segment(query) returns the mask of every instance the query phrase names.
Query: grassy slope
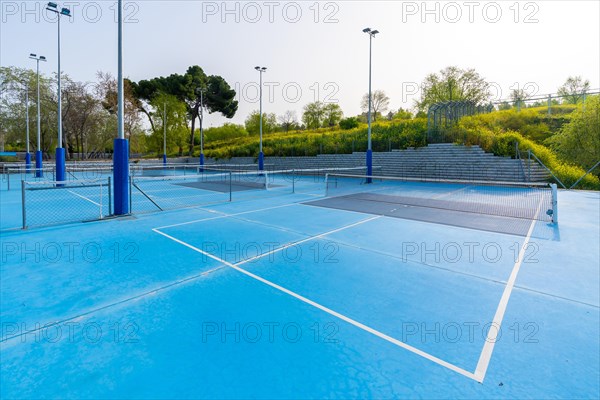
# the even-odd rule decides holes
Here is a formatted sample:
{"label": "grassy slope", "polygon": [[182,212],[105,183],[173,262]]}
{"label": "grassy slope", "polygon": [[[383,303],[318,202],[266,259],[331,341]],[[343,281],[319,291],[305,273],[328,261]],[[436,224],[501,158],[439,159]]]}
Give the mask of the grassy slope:
{"label": "grassy slope", "polygon": [[[571,114],[577,107],[573,105],[560,105],[552,107],[550,115],[546,107],[528,108],[518,112],[514,109],[500,111],[463,118],[458,125],[449,130],[449,140],[470,145],[479,145],[485,150],[501,156],[514,156],[515,142],[519,142],[520,151],[524,154],[529,149],[543,161],[564,184],[568,187],[586,172],[582,168],[565,163],[548,147],[544,145],[545,141],[560,130],[562,126],[570,121]],[[350,153],[354,151],[366,151],[367,125],[363,124],[357,128],[350,130],[323,128],[317,130],[281,132],[265,135],[263,144],[265,156],[294,156],[315,155],[321,153]],[[390,147],[394,149],[401,149],[426,145],[427,120],[423,119],[380,121],[374,123],[372,129],[373,151],[388,151]],[[211,142],[205,144],[205,153],[208,157],[227,158],[238,156],[256,156],[258,152],[259,140],[258,136],[245,137]],[[590,175],[580,184],[579,188],[600,189],[600,181],[597,176]]]}

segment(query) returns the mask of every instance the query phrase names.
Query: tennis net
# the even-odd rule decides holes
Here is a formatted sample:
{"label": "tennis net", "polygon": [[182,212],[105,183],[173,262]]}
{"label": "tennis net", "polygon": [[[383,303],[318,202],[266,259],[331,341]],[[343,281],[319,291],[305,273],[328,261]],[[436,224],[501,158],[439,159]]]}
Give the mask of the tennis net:
{"label": "tennis net", "polygon": [[524,183],[450,180],[414,180],[403,178],[342,174],[328,174],[326,185],[326,196],[367,204],[373,202],[385,203],[400,207],[429,208],[495,216],[558,222],[556,185],[541,183]]}
{"label": "tennis net", "polygon": [[139,212],[161,210],[199,206],[223,202],[231,201],[234,192],[239,192],[249,190],[266,190],[268,186],[266,174],[242,172],[238,173],[209,171],[205,169],[203,172],[191,175],[139,176],[131,176],[132,192],[132,212]]}
{"label": "tennis net", "polygon": [[325,178],[328,173],[364,173],[367,169],[363,167],[349,168],[331,168],[293,169],[243,172],[229,171],[219,168],[203,166],[196,174],[155,176],[141,175],[131,175],[132,200],[131,209],[134,213],[200,206],[223,202],[249,200],[271,197],[284,194],[307,194],[321,196],[325,193]]}

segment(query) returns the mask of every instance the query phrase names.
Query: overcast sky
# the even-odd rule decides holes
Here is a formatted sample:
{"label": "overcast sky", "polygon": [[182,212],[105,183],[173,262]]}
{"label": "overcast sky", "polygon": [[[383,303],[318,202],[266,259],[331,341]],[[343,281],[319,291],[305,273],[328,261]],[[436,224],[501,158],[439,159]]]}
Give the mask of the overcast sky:
{"label": "overcast sky", "polygon": [[[266,66],[263,111],[279,114],[295,109],[299,118],[304,104],[317,100],[339,102],[346,116],[360,114],[360,98],[368,89],[368,37],[361,29],[370,27],[381,32],[373,42],[373,89],[383,89],[391,97],[391,108],[410,107],[418,96],[418,86],[426,75],[450,65],[474,69],[494,85],[496,99],[507,98],[512,88],[523,88],[536,95],[553,94],[569,75],[580,75],[590,80],[592,88],[600,87],[600,7],[598,1],[462,1],[453,2],[391,1],[259,1],[255,2],[189,1],[143,1],[125,1],[124,54],[124,75],[135,81],[173,73],[184,73],[189,65],[200,65],[207,74],[221,75],[237,90],[240,104],[233,122],[242,123],[250,111],[258,108],[258,75],[253,66]],[[71,7],[73,18],[62,20],[62,70],[76,80],[93,81],[98,70],[117,74],[116,1],[72,1],[58,4]],[[44,3],[0,0],[0,66],[35,67],[35,61],[27,59],[30,52],[45,55],[49,60],[40,67],[45,75],[56,72],[57,30],[55,16],[44,11]],[[226,119],[214,115],[207,118],[207,126],[221,125]]]}

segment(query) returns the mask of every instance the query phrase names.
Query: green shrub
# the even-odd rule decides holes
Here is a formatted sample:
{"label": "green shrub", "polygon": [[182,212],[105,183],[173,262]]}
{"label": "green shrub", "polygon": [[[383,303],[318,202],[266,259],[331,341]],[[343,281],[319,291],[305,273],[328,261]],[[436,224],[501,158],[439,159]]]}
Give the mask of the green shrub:
{"label": "green shrub", "polygon": [[350,117],[348,118],[342,119],[339,123],[340,128],[344,130],[348,130],[359,127],[359,122],[357,118],[355,117]]}

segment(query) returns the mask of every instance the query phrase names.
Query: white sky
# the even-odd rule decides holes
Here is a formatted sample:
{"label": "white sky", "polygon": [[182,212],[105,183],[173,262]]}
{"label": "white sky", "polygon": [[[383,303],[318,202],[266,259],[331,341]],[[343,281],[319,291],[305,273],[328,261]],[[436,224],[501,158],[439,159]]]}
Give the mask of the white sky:
{"label": "white sky", "polygon": [[[232,122],[242,123],[250,111],[258,109],[256,65],[269,67],[263,79],[272,89],[265,88],[263,110],[280,114],[291,108],[300,118],[303,105],[314,100],[338,101],[347,116],[360,114],[360,98],[368,89],[368,36],[361,31],[368,26],[382,32],[373,42],[373,89],[384,89],[391,99],[391,108],[412,107],[415,88],[427,74],[451,65],[475,69],[500,90],[496,98],[506,98],[513,87],[525,88],[540,95],[554,93],[569,75],[580,75],[590,80],[592,88],[600,88],[600,1],[458,1],[454,2],[416,1],[272,1],[240,2],[204,1],[125,1],[124,75],[135,81],[173,73],[183,74],[189,65],[200,65],[207,74],[222,75],[238,92],[240,107]],[[117,51],[116,1],[72,1],[58,4],[71,7],[73,16],[70,21],[62,19],[62,70],[78,81],[94,81],[96,71],[116,72]],[[45,55],[49,60],[40,67],[45,75],[56,71],[56,24],[54,15],[43,11],[45,3],[0,0],[0,66],[35,67],[35,61],[27,59],[30,52]],[[216,115],[208,116],[206,127],[219,125],[227,120]]]}

